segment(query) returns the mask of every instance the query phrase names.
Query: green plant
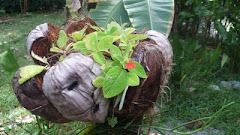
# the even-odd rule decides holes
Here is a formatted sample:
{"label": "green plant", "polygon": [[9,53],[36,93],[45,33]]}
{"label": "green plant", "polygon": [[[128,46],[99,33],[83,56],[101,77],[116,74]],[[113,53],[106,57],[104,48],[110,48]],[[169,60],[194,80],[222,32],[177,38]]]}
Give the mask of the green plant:
{"label": "green plant", "polygon": [[101,27],[106,27],[108,23],[109,23],[113,20],[119,23],[119,24],[124,23],[128,23],[140,31],[144,29],[148,29],[155,30],[162,33],[166,36],[168,36],[171,30],[172,23],[174,14],[174,1],[172,0],[167,0],[163,1],[159,0],[151,0],[153,1],[145,0],[113,0],[115,1],[107,2],[99,2],[97,8],[91,11],[90,12],[90,17]]}
{"label": "green plant", "polygon": [[237,0],[230,1],[222,0],[208,0],[204,1],[192,0],[185,0],[183,1],[176,1],[176,14],[174,28],[174,32],[179,33],[185,33],[181,35],[184,40],[188,40],[190,38],[199,39],[199,44],[213,48],[217,48],[220,43],[222,52],[222,56],[228,56],[229,60],[229,67],[231,71],[238,71],[240,66],[238,61],[240,60],[239,51],[240,47],[239,46],[239,16],[240,12],[238,8],[240,6]]}
{"label": "green plant", "polygon": [[190,81],[198,79],[203,79],[207,76],[211,76],[217,69],[221,70],[224,65],[226,64],[228,57],[227,55],[224,55],[221,60],[221,66],[217,66],[220,64],[218,64],[220,60],[219,58],[221,53],[221,49],[220,45],[214,50],[215,49],[210,49],[206,47],[202,47],[199,43],[198,40],[193,40],[187,41],[181,40],[179,36],[177,35],[173,35],[172,45],[174,53],[174,59],[173,74],[171,78],[174,83],[178,86],[186,86],[190,83],[188,82]]}
{"label": "green plant", "polygon": [[4,73],[8,75],[13,77],[14,73],[16,72],[19,67],[19,66],[15,57],[13,54],[13,53],[9,46],[6,46],[6,51],[4,51],[4,52],[0,54],[0,63],[2,66],[5,72]]}
{"label": "green plant", "polygon": [[[111,98],[116,96],[127,90],[129,86],[136,86],[140,84],[140,80],[139,77],[146,78],[147,76],[142,66],[137,62],[131,60],[131,55],[133,52],[133,48],[137,46],[140,40],[143,40],[147,38],[147,36],[142,34],[132,34],[137,30],[133,28],[128,28],[124,31],[124,26],[121,26],[115,22],[111,22],[107,27],[107,29],[97,28],[99,27],[88,25],[97,31],[87,35],[85,33],[86,27],[80,31],[75,32],[71,35],[69,40],[66,34],[63,30],[60,31],[58,40],[52,47],[50,50],[52,52],[61,54],[59,61],[61,61],[70,53],[74,51],[79,51],[85,55],[92,56],[95,61],[96,62],[101,65],[102,71],[101,75],[92,82],[95,87],[102,87],[104,96],[106,98]],[[41,61],[41,62],[46,64],[46,66],[33,65],[24,67],[20,73],[21,79],[18,80],[19,84],[22,84],[31,78],[42,72],[42,71],[47,69],[51,66],[48,63],[46,57],[42,58],[36,55],[32,52],[32,57],[37,60]],[[123,93],[122,101],[123,103],[125,95]],[[67,44],[68,41],[73,41],[69,44]]]}

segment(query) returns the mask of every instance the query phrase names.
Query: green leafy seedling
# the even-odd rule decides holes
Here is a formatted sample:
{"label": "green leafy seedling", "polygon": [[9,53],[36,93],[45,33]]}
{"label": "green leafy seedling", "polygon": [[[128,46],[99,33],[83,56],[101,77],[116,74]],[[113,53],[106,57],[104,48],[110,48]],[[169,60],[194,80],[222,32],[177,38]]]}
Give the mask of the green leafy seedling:
{"label": "green leafy seedling", "polygon": [[114,40],[112,36],[106,36],[102,38],[97,45],[99,51],[107,51],[113,44],[113,40]]}
{"label": "green leafy seedling", "polygon": [[108,117],[107,119],[108,123],[112,128],[115,127],[115,126],[118,122],[117,117],[110,118]]}
{"label": "green leafy seedling", "polygon": [[73,46],[73,49],[77,51],[79,51],[84,54],[87,55],[91,54],[90,53],[90,51],[86,48],[85,43],[84,41],[80,41],[76,42]]}
{"label": "green leafy seedling", "polygon": [[106,60],[103,54],[101,53],[103,52],[95,52],[97,53],[93,53],[93,58],[95,61],[96,62],[100,64],[101,65],[103,65],[106,61]]}
{"label": "green leafy seedling", "polygon": [[51,48],[50,51],[56,53],[63,53],[63,50],[59,49],[59,48],[54,46],[54,47]]}
{"label": "green leafy seedling", "polygon": [[99,76],[101,77],[97,77],[93,82],[93,85],[98,88],[102,87],[103,86],[104,78],[105,77]]}
{"label": "green leafy seedling", "polygon": [[68,38],[66,34],[62,29],[59,34],[59,37],[57,41],[57,46],[62,49],[67,43]]}
{"label": "green leafy seedling", "polygon": [[85,44],[87,49],[89,50],[96,51],[97,50],[97,46],[98,40],[97,33],[95,32],[93,33],[92,33],[87,36],[86,35]]}
{"label": "green leafy seedling", "polygon": [[21,77],[18,81],[18,82],[20,85],[26,82],[26,81],[39,74],[45,69],[46,69],[46,67],[37,65],[29,65],[31,66],[27,66],[21,69],[20,73],[20,77]]}
{"label": "green leafy seedling", "polygon": [[87,27],[84,27],[82,30],[72,33],[72,37],[75,41],[79,41],[82,40],[85,35],[85,30],[86,32]]}
{"label": "green leafy seedling", "polygon": [[47,58],[43,57],[43,58],[37,55],[32,51],[31,50],[31,54],[33,58],[47,65],[49,65],[48,60],[47,62]]}
{"label": "green leafy seedling", "polygon": [[131,86],[138,86],[140,84],[140,80],[138,76],[134,73],[129,72],[128,75],[128,85]]}
{"label": "green leafy seedling", "polygon": [[119,94],[124,90],[128,83],[128,78],[127,71],[121,68],[121,67],[116,66],[112,68],[108,71],[104,81],[103,88],[103,93],[105,98],[111,98]]}
{"label": "green leafy seedling", "polygon": [[19,67],[19,66],[15,57],[14,56],[12,51],[9,46],[7,46],[7,50],[0,54],[0,62],[3,68],[6,72],[4,72],[10,75],[16,72]]}
{"label": "green leafy seedling", "polygon": [[147,76],[144,69],[138,62],[134,61],[133,62],[136,66],[136,68],[130,69],[128,69],[129,71],[137,75],[142,78],[146,78]]}

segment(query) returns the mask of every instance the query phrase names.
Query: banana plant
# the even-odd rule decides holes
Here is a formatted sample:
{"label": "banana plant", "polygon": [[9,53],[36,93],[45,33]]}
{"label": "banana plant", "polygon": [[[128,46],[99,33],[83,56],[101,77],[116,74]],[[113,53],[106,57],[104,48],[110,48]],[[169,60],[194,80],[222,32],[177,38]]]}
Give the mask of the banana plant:
{"label": "banana plant", "polygon": [[[107,24],[112,21],[115,21],[121,24],[122,23],[128,23],[130,24],[138,30],[140,31],[145,29],[148,30],[155,30],[159,32],[164,34],[167,38],[169,34],[170,33],[173,21],[174,15],[174,0],[114,0],[112,1],[99,1],[97,6],[96,9],[91,10],[90,13],[90,17],[101,27],[106,27]],[[91,2],[93,0],[88,0]]]}

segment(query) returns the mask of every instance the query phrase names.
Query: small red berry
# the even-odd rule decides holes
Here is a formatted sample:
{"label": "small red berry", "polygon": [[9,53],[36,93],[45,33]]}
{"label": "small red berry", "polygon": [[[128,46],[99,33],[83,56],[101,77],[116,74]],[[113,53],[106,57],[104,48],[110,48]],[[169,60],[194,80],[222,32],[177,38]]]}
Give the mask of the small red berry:
{"label": "small red berry", "polygon": [[133,69],[137,66],[132,62],[127,62],[126,64],[126,68],[129,69]]}

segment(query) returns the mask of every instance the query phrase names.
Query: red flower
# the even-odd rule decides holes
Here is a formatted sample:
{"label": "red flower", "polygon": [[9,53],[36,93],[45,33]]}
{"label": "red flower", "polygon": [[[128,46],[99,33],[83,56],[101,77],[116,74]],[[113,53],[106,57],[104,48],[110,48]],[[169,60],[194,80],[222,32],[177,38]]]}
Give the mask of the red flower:
{"label": "red flower", "polygon": [[137,66],[132,62],[127,62],[126,64],[126,68],[129,69],[133,69]]}

